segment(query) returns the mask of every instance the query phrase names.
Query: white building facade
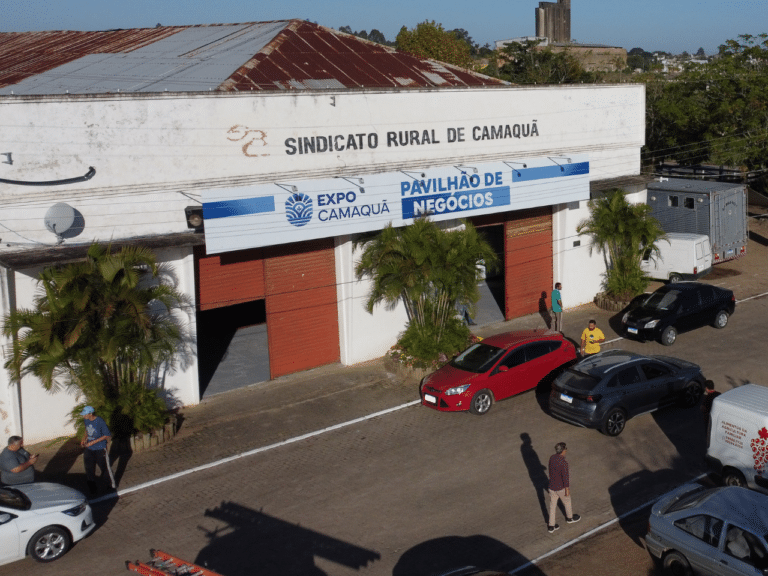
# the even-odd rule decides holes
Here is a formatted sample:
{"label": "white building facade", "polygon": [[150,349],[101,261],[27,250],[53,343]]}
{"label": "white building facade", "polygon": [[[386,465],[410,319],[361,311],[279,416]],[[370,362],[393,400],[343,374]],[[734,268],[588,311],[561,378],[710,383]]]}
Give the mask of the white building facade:
{"label": "white building facade", "polygon": [[[355,277],[354,239],[388,225],[403,226],[427,211],[435,221],[467,218],[483,230],[494,231],[504,255],[506,319],[537,311],[537,296],[558,281],[567,286],[567,306],[590,302],[600,289],[605,261],[575,229],[587,217],[591,186],[638,175],[644,135],[645,86],[624,84],[529,87],[376,88],[256,92],[189,92],[17,95],[5,88],[0,97],[0,150],[10,162],[0,163],[0,314],[31,306],[40,269],[80,258],[90,242],[151,246],[186,299],[177,316],[188,332],[178,363],[158,384],[171,404],[192,406],[200,401],[198,313],[252,301],[265,301],[271,378],[335,361],[349,365],[380,357],[395,343],[407,320],[403,308],[377,307],[371,315],[365,309],[370,283]],[[5,435],[22,433],[28,443],[73,433],[67,416],[78,399],[63,392],[49,394],[31,377],[16,386],[5,370],[0,371],[0,422]],[[76,217],[60,235],[53,234],[44,223],[53,205],[69,205]],[[191,230],[187,220],[190,209],[204,215],[204,229]],[[84,175],[94,168],[91,178],[64,184],[57,182]]]}

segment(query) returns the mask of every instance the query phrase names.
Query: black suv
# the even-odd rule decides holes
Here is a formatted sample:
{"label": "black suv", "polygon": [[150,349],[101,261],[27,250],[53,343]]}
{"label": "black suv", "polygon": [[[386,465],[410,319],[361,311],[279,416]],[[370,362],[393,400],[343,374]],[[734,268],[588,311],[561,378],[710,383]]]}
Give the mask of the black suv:
{"label": "black suv", "polygon": [[553,384],[549,400],[549,412],[557,418],[584,427],[601,429],[608,436],[617,436],[622,432],[628,419],[643,413],[676,403],[685,407],[692,407],[698,404],[703,393],[704,378],[698,365],[679,359],[663,356],[646,356],[622,350],[611,350],[584,358],[557,377]]}
{"label": "black suv", "polygon": [[675,341],[678,333],[709,325],[721,329],[727,325],[729,317],[735,311],[735,299],[732,291],[707,284],[696,282],[681,282],[664,285],[651,294],[642,295],[633,301],[628,312],[624,314],[621,323],[622,336],[644,341],[657,339],[664,345],[672,345]]}

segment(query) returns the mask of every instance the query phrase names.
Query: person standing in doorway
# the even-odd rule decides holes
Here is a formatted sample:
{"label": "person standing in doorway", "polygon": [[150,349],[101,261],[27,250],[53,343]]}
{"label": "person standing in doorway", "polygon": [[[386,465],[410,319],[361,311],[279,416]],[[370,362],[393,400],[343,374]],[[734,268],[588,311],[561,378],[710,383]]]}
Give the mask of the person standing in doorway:
{"label": "person standing in doorway", "polygon": [[577,523],[580,519],[580,515],[572,513],[572,505],[570,492],[569,471],[569,465],[566,459],[567,449],[566,443],[560,442],[555,445],[555,453],[549,458],[549,509],[548,532],[552,533],[560,527],[555,521],[558,501],[562,500],[565,508],[566,520],[567,523]]}
{"label": "person standing in doorway", "polygon": [[81,413],[85,420],[85,436],[80,444],[84,449],[84,465],[89,489],[91,494],[96,494],[98,490],[95,471],[97,465],[101,472],[101,480],[107,482],[113,490],[116,487],[108,456],[108,443],[111,438],[111,433],[105,421],[94,414],[95,410],[90,406],[85,406]]}
{"label": "person standing in doorway", "polygon": [[601,330],[597,328],[595,319],[591,319],[588,324],[588,328],[584,329],[581,336],[581,352],[583,356],[595,354],[600,352],[600,343],[605,342],[605,337]]}
{"label": "person standing in doorway", "polygon": [[562,333],[562,315],[563,311],[561,295],[560,291],[562,287],[561,283],[557,282],[551,294],[552,309],[553,317],[553,330]]}

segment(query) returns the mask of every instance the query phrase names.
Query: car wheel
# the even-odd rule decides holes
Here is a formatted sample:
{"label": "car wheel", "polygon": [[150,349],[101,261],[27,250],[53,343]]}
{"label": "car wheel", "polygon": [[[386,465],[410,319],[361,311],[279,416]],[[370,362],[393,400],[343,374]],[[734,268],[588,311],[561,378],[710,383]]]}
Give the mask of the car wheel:
{"label": "car wheel", "polygon": [[71,539],[69,533],[65,529],[54,526],[49,526],[37,532],[31,539],[28,545],[28,554],[35,560],[39,562],[45,563],[53,561],[65,554],[69,550],[71,543]]}
{"label": "car wheel", "polygon": [[476,415],[483,415],[489,411],[493,403],[493,398],[491,393],[488,389],[484,389],[477,392],[473,397],[469,408],[470,412]]}
{"label": "car wheel", "polygon": [[727,486],[747,487],[746,480],[744,476],[740,471],[734,469],[730,469],[723,473],[723,484]]}
{"label": "car wheel", "polygon": [[663,562],[663,567],[666,573],[675,576],[692,576],[693,573],[690,565],[685,557],[678,552],[674,551],[665,554]]}
{"label": "car wheel", "polygon": [[674,273],[669,275],[669,283],[673,283],[682,282],[682,277],[678,274]]}
{"label": "car wheel", "polygon": [[602,429],[603,433],[609,436],[618,436],[623,430],[626,424],[626,415],[622,409],[618,408],[611,409],[604,419]]}
{"label": "car wheel", "polygon": [[682,391],[680,399],[680,402],[683,407],[689,408],[698,405],[703,394],[702,386],[699,382],[692,380],[685,387]]}
{"label": "car wheel", "polygon": [[715,328],[720,329],[724,328],[727,324],[729,319],[728,311],[722,310],[717,313],[713,324]]}
{"label": "car wheel", "polygon": [[667,346],[671,346],[675,342],[677,335],[677,331],[673,326],[669,326],[662,332],[660,340],[663,345]]}

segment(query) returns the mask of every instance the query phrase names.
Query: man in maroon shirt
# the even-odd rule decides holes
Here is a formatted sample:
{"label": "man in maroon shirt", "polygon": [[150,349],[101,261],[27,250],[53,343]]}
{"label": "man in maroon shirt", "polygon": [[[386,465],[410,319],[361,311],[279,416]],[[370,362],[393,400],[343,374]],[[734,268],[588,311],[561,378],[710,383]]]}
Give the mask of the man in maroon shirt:
{"label": "man in maroon shirt", "polygon": [[572,509],[569,485],[569,466],[565,457],[568,449],[563,441],[555,445],[555,454],[550,457],[549,464],[549,485],[548,490],[550,499],[549,510],[548,532],[552,533],[560,527],[555,522],[555,518],[558,500],[562,500],[565,507],[566,519],[567,523],[574,523],[580,520],[579,514],[573,514]]}

